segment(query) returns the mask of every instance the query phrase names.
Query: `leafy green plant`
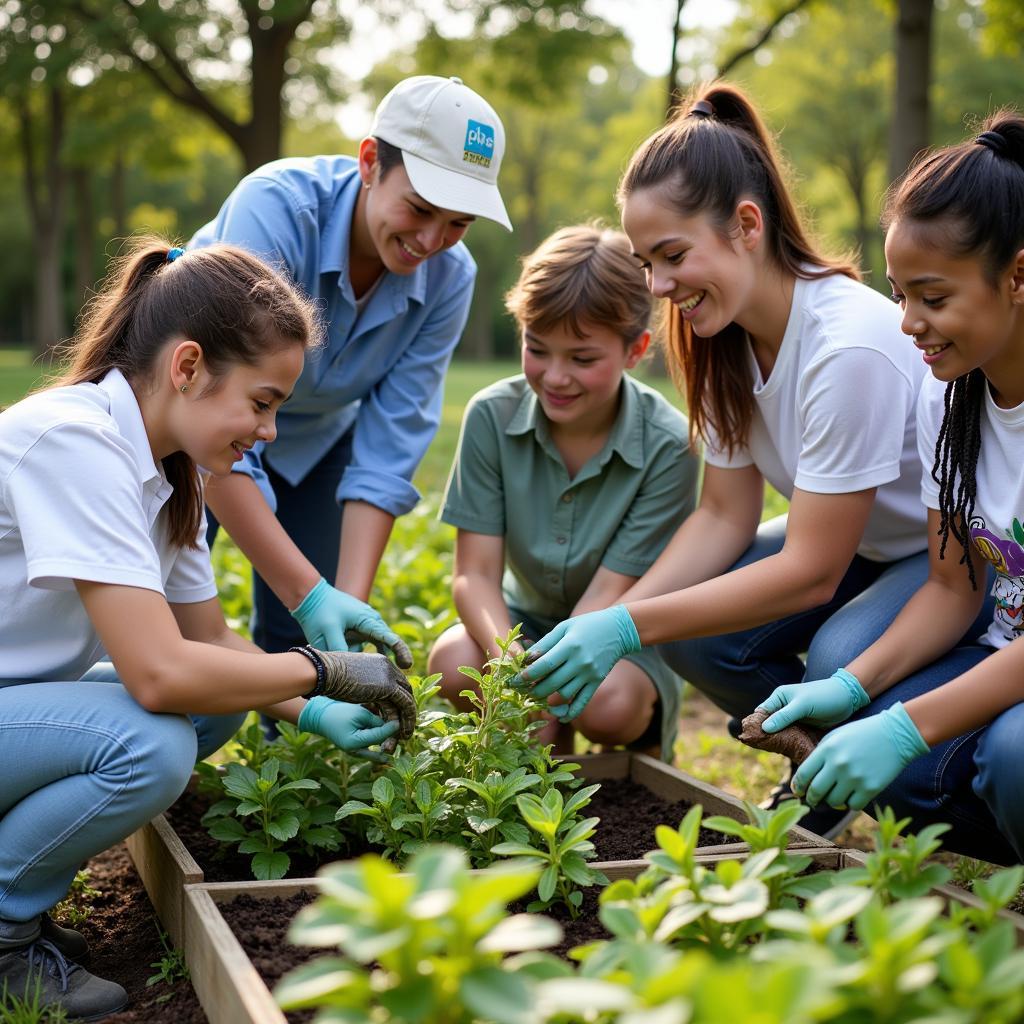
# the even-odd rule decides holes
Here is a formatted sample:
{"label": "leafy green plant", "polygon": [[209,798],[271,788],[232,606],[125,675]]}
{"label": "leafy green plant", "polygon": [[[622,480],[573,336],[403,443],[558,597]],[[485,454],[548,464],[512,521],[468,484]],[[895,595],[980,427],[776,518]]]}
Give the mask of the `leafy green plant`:
{"label": "leafy green plant", "polygon": [[590,798],[600,786],[592,785],[578,790],[565,801],[560,790],[552,788],[541,798],[531,794],[520,795],[516,800],[520,813],[531,829],[538,834],[544,845],[537,847],[517,842],[500,843],[492,848],[492,854],[525,858],[528,864],[542,869],[538,884],[538,899],[528,906],[531,911],[547,908],[558,900],[565,904],[573,917],[577,916],[584,897],[580,888],[608,882],[608,878],[585,863],[597,854],[590,839],[599,820],[595,817],[579,819],[576,813],[589,803]]}
{"label": "leafy green plant", "polygon": [[[169,936],[157,925],[158,935],[165,954],[159,960],[151,963],[149,967],[156,968],[156,972],[147,979],[146,986],[151,987],[159,984],[163,984],[171,988],[180,981],[189,981],[190,975],[183,952],[174,948],[169,940]],[[157,996],[155,1002],[164,1002],[171,998],[174,992],[166,992]]]}
{"label": "leafy green plant", "polygon": [[276,989],[275,996],[286,1010],[329,1005],[329,1019],[337,1024],[368,1021],[443,1024],[470,1024],[474,1021],[523,1022],[532,1000],[527,979],[501,967],[504,953],[532,950],[557,942],[561,933],[556,923],[537,915],[506,916],[506,904],[533,889],[539,872],[522,864],[504,864],[474,875],[463,852],[449,847],[431,847],[415,853],[402,873],[378,857],[367,856],[353,863],[333,865],[321,871],[321,894],[315,904],[299,913],[289,932],[290,940],[299,944],[337,947],[342,956],[320,959],[289,974]]}
{"label": "leafy green plant", "polygon": [[292,859],[281,847],[302,833],[302,843],[335,851],[340,845],[336,830],[317,820],[317,815],[303,805],[296,795],[299,791],[319,790],[319,782],[305,778],[281,778],[281,762],[272,757],[265,762],[258,773],[245,765],[234,763],[227,765],[222,785],[228,796],[214,804],[201,819],[214,838],[226,843],[237,844],[239,852],[253,855],[251,865],[254,877],[263,880],[284,877]]}
{"label": "leafy green plant", "polygon": [[[803,895],[802,861],[772,846],[739,860],[699,863],[694,855],[702,812],[695,807],[677,828],[660,825],[649,869],[636,880],[617,880],[602,892],[600,916],[613,938],[573,950],[576,966],[543,953],[533,917],[503,919],[504,903],[534,886],[541,866],[520,858],[474,876],[463,853],[425,847],[410,861],[410,877],[401,878],[394,867],[373,858],[324,870],[324,896],[294,924],[293,941],[339,947],[343,957],[302,968],[283,982],[277,996],[287,1008],[329,1006],[321,1021],[444,1024],[717,1024],[734,1021],[786,1024],[1019,1024],[1024,1018],[1024,949],[1016,949],[1013,925],[997,916],[1024,880],[1024,868],[1008,869],[980,882],[983,908],[948,908],[935,896],[895,899],[889,886],[901,873],[876,871],[870,884],[840,884],[844,872],[824,871],[825,888]],[[891,819],[879,846],[892,845],[903,826]],[[935,838],[902,837],[914,856]],[[500,950],[514,955],[482,962],[480,957]],[[530,873],[513,885],[509,880],[524,866]],[[514,941],[522,928],[529,941]],[[466,920],[472,906],[480,916]]]}
{"label": "leafy green plant", "polygon": [[933,887],[944,883],[950,879],[950,870],[943,865],[928,859],[941,848],[940,836],[951,827],[945,824],[933,824],[912,835],[903,835],[904,830],[910,822],[909,818],[897,820],[892,809],[888,807],[880,811],[876,809],[877,830],[873,834],[875,849],[865,857],[865,866],[847,869],[839,874],[839,880],[844,884],[868,885],[887,900],[909,899],[926,894]]}

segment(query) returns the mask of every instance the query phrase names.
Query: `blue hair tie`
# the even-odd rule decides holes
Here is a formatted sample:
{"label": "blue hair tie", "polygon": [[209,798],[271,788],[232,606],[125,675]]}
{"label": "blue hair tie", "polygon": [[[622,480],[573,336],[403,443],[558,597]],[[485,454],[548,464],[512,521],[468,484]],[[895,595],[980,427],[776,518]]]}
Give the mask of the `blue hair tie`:
{"label": "blue hair tie", "polygon": [[184,254],[185,250],[179,247],[173,247],[167,252],[166,261],[169,263],[173,263],[176,259]]}

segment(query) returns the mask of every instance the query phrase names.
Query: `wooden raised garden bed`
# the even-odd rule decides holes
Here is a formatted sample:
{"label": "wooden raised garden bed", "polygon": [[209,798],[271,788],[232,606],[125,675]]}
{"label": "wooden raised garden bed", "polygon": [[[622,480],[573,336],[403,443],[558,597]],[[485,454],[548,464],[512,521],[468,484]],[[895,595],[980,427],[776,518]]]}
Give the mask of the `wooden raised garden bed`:
{"label": "wooden raised garden bed", "polygon": [[[272,882],[208,883],[186,886],[185,898],[186,955],[194,988],[210,1024],[288,1024],[285,1015],[277,1005],[268,985],[246,953],[221,910],[243,896],[258,900],[284,899],[303,894],[315,898],[319,884],[317,879],[286,879]],[[803,849],[823,871],[864,865],[865,853],[832,847]],[[944,884],[932,890],[949,902],[979,906],[979,902],[972,894]],[[1004,910],[1001,914],[1016,925],[1019,945],[1024,945],[1024,916]],[[698,855],[698,862],[709,864],[735,857],[736,848],[731,851]],[[284,945],[288,921],[282,920],[280,944]],[[315,955],[323,954],[327,950],[316,950]]]}
{"label": "wooden raised garden bed", "polygon": [[[159,815],[127,839],[127,846],[161,922],[178,948],[188,951],[188,936],[183,926],[185,886],[205,881],[204,871],[163,815]],[[656,759],[627,750],[574,757],[581,766],[580,774],[586,781],[629,780],[667,803],[701,804],[706,815],[723,815],[745,822],[746,817],[741,801],[730,795]],[[636,876],[647,865],[638,857],[634,859],[597,861],[592,864],[611,879]],[[792,848],[830,847],[832,843],[796,826],[792,831]],[[735,857],[746,850],[745,844],[725,842],[700,848],[703,855],[719,853]],[[653,831],[643,849],[654,848]],[[302,884],[303,879],[285,881]]]}

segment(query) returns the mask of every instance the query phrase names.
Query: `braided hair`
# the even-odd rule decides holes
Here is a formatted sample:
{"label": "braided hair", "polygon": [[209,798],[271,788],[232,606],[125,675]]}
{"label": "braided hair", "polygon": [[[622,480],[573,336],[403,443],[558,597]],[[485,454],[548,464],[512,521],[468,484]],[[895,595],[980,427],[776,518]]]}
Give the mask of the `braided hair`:
{"label": "braided hair", "polygon": [[[1024,244],[1024,116],[1006,108],[989,116],[976,137],[925,155],[888,191],[882,227],[904,220],[939,224],[943,243],[956,258],[977,258],[989,283],[994,287]],[[982,369],[976,368],[947,384],[944,399],[944,414],[935,448],[932,477],[939,486],[940,558],[944,556],[950,532],[961,546],[973,589],[977,588],[970,530],[976,496],[976,470],[981,448],[981,417],[988,381]]]}
{"label": "braided hair", "polygon": [[976,496],[976,469],[981,447],[981,411],[988,382],[982,370],[975,369],[949,383],[944,394],[944,414],[935,448],[932,476],[939,486],[940,522],[939,534],[941,538],[939,557],[944,557],[950,532],[964,549],[960,564],[966,563],[972,588],[977,589],[975,570],[972,559],[969,527],[973,514]]}

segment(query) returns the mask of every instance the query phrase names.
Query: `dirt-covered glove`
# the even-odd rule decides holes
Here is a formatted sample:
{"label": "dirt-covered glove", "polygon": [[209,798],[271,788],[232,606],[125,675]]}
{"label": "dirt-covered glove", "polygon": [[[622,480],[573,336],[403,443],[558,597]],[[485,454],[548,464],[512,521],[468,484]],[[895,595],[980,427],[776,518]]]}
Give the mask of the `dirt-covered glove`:
{"label": "dirt-covered glove", "polygon": [[291,648],[303,654],[317,665],[317,685],[306,697],[323,696],[340,701],[367,706],[374,710],[386,721],[396,721],[400,724],[398,734],[383,745],[381,749],[394,749],[396,738],[406,739],[413,734],[416,721],[416,705],[411,686],[402,672],[385,655],[342,651],[322,651],[309,646]]}

